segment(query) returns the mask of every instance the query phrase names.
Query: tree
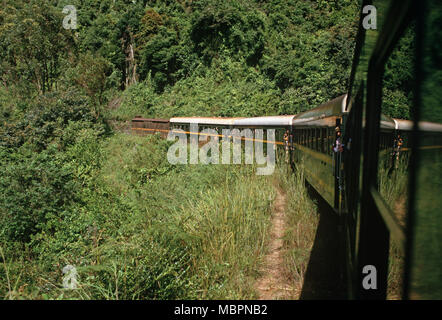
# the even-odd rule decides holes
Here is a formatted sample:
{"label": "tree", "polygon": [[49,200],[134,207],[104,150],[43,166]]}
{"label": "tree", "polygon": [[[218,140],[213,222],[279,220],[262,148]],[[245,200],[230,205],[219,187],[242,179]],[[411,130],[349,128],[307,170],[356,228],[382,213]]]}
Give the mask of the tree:
{"label": "tree", "polygon": [[73,45],[72,33],[60,27],[63,19],[62,12],[51,6],[47,0],[43,1],[32,0],[28,2],[9,2],[0,15],[2,22],[0,26],[0,43],[3,48],[0,75],[4,83],[8,86],[19,83],[24,79],[31,82],[39,93],[44,93],[57,87],[57,79],[60,74],[61,59],[67,56]]}
{"label": "tree", "polygon": [[[89,52],[80,56],[78,64],[75,70],[74,79],[79,86],[85,90],[86,94],[90,97],[95,106],[101,105],[103,101],[102,100],[103,94],[106,88],[106,81],[111,72],[110,63],[104,58],[98,55],[94,55]],[[99,117],[99,112],[96,108],[96,116]]]}

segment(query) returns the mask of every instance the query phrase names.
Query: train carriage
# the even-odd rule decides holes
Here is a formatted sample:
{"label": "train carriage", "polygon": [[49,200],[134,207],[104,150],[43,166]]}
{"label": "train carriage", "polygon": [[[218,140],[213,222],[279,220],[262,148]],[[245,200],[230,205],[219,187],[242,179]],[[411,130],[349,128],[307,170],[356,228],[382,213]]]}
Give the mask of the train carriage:
{"label": "train carriage", "polygon": [[343,151],[341,132],[345,118],[347,113],[345,109],[346,105],[347,95],[343,95],[334,99],[315,108],[297,115],[292,120],[294,160],[296,164],[302,162],[304,168],[307,181],[319,192],[332,208],[337,208],[339,199],[339,175],[341,159],[341,154]]}
{"label": "train carriage", "polygon": [[169,123],[169,119],[157,119],[143,118],[137,115],[132,121],[132,131],[139,135],[153,134],[158,133],[164,138],[167,137],[170,125]]}

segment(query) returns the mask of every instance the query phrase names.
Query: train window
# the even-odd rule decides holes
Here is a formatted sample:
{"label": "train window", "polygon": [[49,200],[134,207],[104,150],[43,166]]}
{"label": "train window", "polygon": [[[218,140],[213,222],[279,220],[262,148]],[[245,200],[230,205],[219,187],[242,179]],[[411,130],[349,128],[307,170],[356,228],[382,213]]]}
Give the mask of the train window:
{"label": "train window", "polygon": [[312,149],[314,149],[314,129],[310,129],[309,132],[309,147]]}
{"label": "train window", "polygon": [[306,129],[306,146],[310,148],[310,137],[311,139],[310,129]]}
{"label": "train window", "polygon": [[306,129],[306,146],[309,147],[310,147],[310,129]]}
{"label": "train window", "polygon": [[313,128],[311,130],[311,147],[314,151],[316,149],[315,144],[315,140],[316,130],[317,129]]}
{"label": "train window", "polygon": [[334,141],[335,136],[335,132],[333,127],[332,127],[328,129],[328,138],[327,136],[328,143],[327,147],[328,149],[328,153],[331,157],[333,155],[333,151],[332,148]]}
{"label": "train window", "polygon": [[322,152],[325,153],[326,153],[327,149],[326,147],[327,145],[327,139],[326,141],[327,134],[327,130],[328,129],[324,128],[322,130]]}
{"label": "train window", "polygon": [[312,149],[316,150],[314,149],[316,149],[316,130],[314,127],[311,131],[312,145],[311,143]]}
{"label": "train window", "polygon": [[317,140],[318,136],[318,129],[316,128],[313,129],[314,134],[313,141],[314,142],[313,145],[314,150],[316,150],[317,152],[318,148],[318,143],[317,145],[318,139]]}
{"label": "train window", "polygon": [[[388,206],[400,227],[406,228],[406,213],[408,210],[408,196],[409,192],[408,181],[409,180],[408,173],[409,152],[404,150],[402,138],[398,137],[394,129],[395,123],[392,118],[408,118],[413,103],[412,98],[412,93],[414,85],[413,72],[412,68],[413,64],[412,59],[413,54],[414,28],[410,28],[403,34],[405,35],[397,44],[386,63],[382,87],[381,122],[381,126],[379,134],[377,180],[378,190],[380,195]],[[398,62],[397,54],[410,56],[409,61],[405,65],[411,66],[406,70],[402,70],[404,65],[396,63]],[[392,89],[392,75],[396,74],[410,74],[401,78],[401,84]],[[395,262],[398,268],[402,268],[403,261],[397,258]],[[393,285],[397,286],[400,291],[401,282]],[[400,103],[398,103],[397,97],[401,97]],[[398,254],[394,253],[394,255],[401,256]]]}
{"label": "train window", "polygon": [[315,147],[316,151],[320,151],[320,146],[319,142],[320,138],[320,130],[321,129],[317,128],[315,130]]}
{"label": "train window", "polygon": [[312,130],[312,147],[315,151],[317,148],[316,143],[317,131],[317,130],[318,129],[314,128]]}
{"label": "train window", "polygon": [[322,128],[319,128],[318,131],[318,151],[322,153],[323,148],[322,143],[323,145],[322,134]]}

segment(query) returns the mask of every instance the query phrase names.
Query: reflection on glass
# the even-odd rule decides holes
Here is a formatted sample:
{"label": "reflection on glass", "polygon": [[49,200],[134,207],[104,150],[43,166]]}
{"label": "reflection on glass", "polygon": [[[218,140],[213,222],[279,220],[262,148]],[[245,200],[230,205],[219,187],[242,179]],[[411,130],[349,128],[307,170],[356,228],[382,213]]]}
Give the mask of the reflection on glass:
{"label": "reflection on glass", "polygon": [[[409,118],[412,113],[414,80],[414,59],[415,27],[413,23],[405,32],[387,61],[383,81],[381,117],[379,147],[378,178],[379,193],[387,205],[398,229],[405,234],[410,192],[409,188],[410,166],[409,168],[411,150],[410,146],[411,132],[413,125]],[[397,299],[402,298],[404,265],[404,240],[397,236],[396,232],[390,232],[390,245],[389,268],[387,299]]]}

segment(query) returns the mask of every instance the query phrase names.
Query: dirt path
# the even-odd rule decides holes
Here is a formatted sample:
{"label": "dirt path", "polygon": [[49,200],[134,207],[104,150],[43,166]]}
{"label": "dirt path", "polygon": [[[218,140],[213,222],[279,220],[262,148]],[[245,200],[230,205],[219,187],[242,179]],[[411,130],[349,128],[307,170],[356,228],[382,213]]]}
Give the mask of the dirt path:
{"label": "dirt path", "polygon": [[262,277],[258,279],[255,285],[256,292],[258,293],[258,299],[264,300],[285,299],[290,299],[293,292],[293,288],[285,275],[284,260],[283,239],[286,225],[285,216],[285,211],[286,195],[276,186],[277,195],[275,200],[272,214],[270,234],[267,246],[268,252],[264,258],[263,268],[260,270]]}

